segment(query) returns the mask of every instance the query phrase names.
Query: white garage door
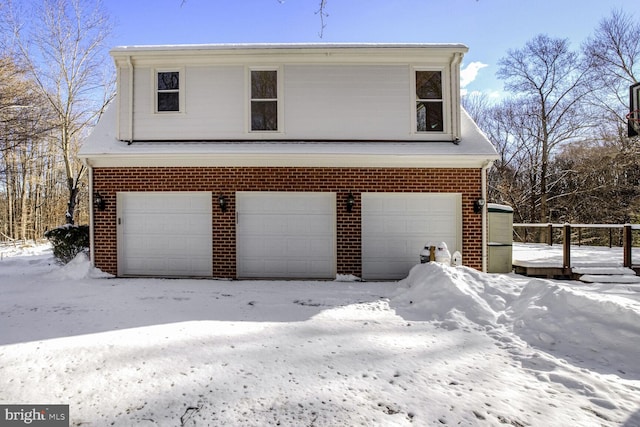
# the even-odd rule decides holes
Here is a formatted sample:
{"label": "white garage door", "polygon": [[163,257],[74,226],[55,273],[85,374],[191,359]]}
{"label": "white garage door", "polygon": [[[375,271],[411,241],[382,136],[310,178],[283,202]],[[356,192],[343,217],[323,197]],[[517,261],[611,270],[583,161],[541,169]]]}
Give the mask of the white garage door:
{"label": "white garage door", "polygon": [[445,241],[451,253],[461,249],[461,194],[409,193],[362,193],[362,267],[364,279],[400,279],[406,277],[411,268],[419,262],[419,254],[427,242],[434,244]]}
{"label": "white garage door", "polygon": [[237,216],[237,258],[238,276],[245,278],[335,278],[335,253],[336,249],[335,214],[335,193],[277,192],[239,192],[236,196]]}
{"label": "white garage door", "polygon": [[212,276],[212,196],[210,192],[126,192],[117,194],[118,236],[118,275],[169,276]]}

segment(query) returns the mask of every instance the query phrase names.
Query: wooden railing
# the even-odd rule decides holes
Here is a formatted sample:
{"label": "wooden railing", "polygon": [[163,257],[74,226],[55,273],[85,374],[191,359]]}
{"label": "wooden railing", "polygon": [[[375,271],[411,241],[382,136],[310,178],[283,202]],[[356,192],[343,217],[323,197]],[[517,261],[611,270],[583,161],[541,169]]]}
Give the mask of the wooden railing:
{"label": "wooden railing", "polygon": [[546,244],[553,245],[553,233],[554,229],[562,229],[563,259],[563,269],[571,270],[571,234],[574,229],[578,229],[578,245],[581,245],[581,230],[589,228],[609,229],[609,247],[612,247],[613,234],[613,230],[621,230],[622,234],[621,238],[623,250],[623,267],[633,268],[632,261],[633,231],[640,230],[640,224],[553,224],[549,223],[545,224],[533,223],[513,223],[514,230],[519,227],[544,229]]}

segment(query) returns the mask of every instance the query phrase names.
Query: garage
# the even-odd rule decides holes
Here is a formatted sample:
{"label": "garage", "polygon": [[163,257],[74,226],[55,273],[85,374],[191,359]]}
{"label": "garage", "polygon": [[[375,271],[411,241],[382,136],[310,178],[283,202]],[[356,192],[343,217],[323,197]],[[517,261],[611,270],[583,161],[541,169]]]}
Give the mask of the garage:
{"label": "garage", "polygon": [[236,197],[237,223],[237,273],[239,278],[320,278],[325,279],[336,278],[336,256],[335,193],[297,192],[237,192]]}
{"label": "garage", "polygon": [[461,195],[449,193],[362,193],[362,271],[363,279],[372,280],[397,280],[407,276],[411,268],[419,262],[419,254],[427,242],[434,244],[445,241],[451,253],[457,250],[461,252],[461,230],[462,224]]}
{"label": "garage", "polygon": [[118,276],[204,277],[212,277],[212,196],[210,192],[117,192],[117,220]]}

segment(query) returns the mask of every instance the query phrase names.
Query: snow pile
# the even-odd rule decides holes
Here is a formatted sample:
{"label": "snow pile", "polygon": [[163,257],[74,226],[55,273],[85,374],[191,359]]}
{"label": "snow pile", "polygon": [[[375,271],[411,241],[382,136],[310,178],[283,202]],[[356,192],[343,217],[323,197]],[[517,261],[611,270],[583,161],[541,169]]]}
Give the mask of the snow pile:
{"label": "snow pile", "polygon": [[508,276],[488,275],[466,267],[451,267],[434,262],[415,266],[407,278],[399,282],[400,288],[391,299],[396,310],[404,316],[409,315],[412,319],[440,322],[440,326],[452,329],[472,326],[470,322],[480,325],[488,331],[496,328],[507,327],[528,344],[589,367],[598,366],[602,369],[620,374],[640,373],[637,362],[640,358],[640,350],[637,344],[640,340],[640,303],[620,296],[606,295],[588,290],[575,282],[570,285],[554,281],[538,279],[526,279],[523,286],[508,285]]}
{"label": "snow pile", "polygon": [[640,372],[637,362],[640,358],[640,349],[637,345],[640,341],[640,305],[627,298],[615,296],[605,296],[562,283],[533,279],[525,286],[519,298],[513,302],[506,312],[515,333],[531,345],[574,360],[580,363],[605,367],[619,373]]}
{"label": "snow pile", "polygon": [[340,282],[358,282],[362,280],[358,277],[353,275],[347,275],[338,274],[336,277],[335,281]]}
{"label": "snow pile", "polygon": [[88,256],[84,251],[76,255],[71,261],[64,265],[57,271],[52,273],[56,279],[69,279],[73,280],[88,279],[108,278],[113,276],[94,267],[92,267]]}
{"label": "snow pile", "polygon": [[400,288],[392,298],[392,302],[397,306],[399,310],[411,313],[412,317],[421,320],[433,320],[442,322],[442,326],[453,329],[466,325],[469,320],[482,326],[497,325],[501,310],[505,308],[507,302],[506,298],[513,298],[508,294],[509,289],[501,290],[489,283],[488,276],[466,267],[451,267],[435,262],[416,265],[411,271],[407,278],[399,282]]}

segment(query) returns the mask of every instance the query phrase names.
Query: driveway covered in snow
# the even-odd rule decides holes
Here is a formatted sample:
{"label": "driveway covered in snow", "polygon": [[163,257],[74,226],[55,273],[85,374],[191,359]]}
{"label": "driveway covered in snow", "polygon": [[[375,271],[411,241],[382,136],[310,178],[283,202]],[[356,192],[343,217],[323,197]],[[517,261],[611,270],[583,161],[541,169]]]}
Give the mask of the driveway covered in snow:
{"label": "driveway covered in snow", "polygon": [[46,247],[7,252],[0,262],[0,403],[69,403],[72,425],[245,425],[316,425],[388,425],[640,426],[640,349],[640,305],[635,287],[550,281],[511,275],[488,275],[464,267],[450,268],[435,263],[418,266],[404,282],[338,282],[123,279],[106,278],[80,257],[65,267],[55,265]]}

